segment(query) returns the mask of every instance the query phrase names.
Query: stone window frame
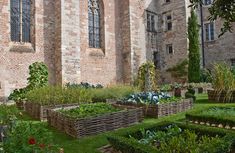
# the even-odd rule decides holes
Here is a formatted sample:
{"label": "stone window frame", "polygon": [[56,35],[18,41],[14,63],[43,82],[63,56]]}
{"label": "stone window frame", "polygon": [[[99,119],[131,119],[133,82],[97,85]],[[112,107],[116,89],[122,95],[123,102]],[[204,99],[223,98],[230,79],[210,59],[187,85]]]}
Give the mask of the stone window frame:
{"label": "stone window frame", "polygon": [[[167,44],[165,46],[167,55],[168,54],[169,55],[173,55],[174,53],[174,48],[172,43]],[[171,52],[170,50],[171,47]]]}
{"label": "stone window frame", "polygon": [[[149,32],[157,32],[157,26],[158,22],[157,24],[158,17],[157,13],[147,10],[145,10],[146,14],[146,31]],[[150,17],[150,18],[147,17],[151,16]]]}
{"label": "stone window frame", "polygon": [[[206,22],[205,21],[203,27],[204,25],[204,38],[205,42],[214,42],[215,41],[217,36],[216,33],[216,28],[214,20],[213,22],[209,21]],[[213,30],[213,34],[212,36],[211,29],[211,25],[212,24]],[[208,33],[207,31],[208,28]]]}
{"label": "stone window frame", "polygon": [[[170,10],[170,12],[167,12],[163,13],[163,22],[164,24],[163,23],[164,31],[167,32],[174,30],[173,29],[173,14]],[[171,24],[171,28],[169,29],[168,25],[169,27],[169,24]],[[168,19],[166,18],[170,16],[170,17],[172,18]]]}
{"label": "stone window frame", "polygon": [[[88,44],[89,48],[96,51],[98,50],[102,50],[103,53],[105,53],[105,25],[104,21],[105,23],[104,17],[105,19],[104,12],[104,4],[103,0],[86,0],[88,4],[88,13],[87,11],[88,15]],[[94,45],[90,45],[89,27],[90,26],[89,23],[89,1],[98,1],[99,5],[99,47],[95,47]]]}
{"label": "stone window frame", "polygon": [[20,41],[19,42],[13,41],[11,39],[11,0],[8,0],[8,4],[9,16],[8,20],[9,22],[9,31],[10,31],[9,35],[10,39],[9,44],[9,51],[12,52],[35,52],[35,0],[30,0],[31,4],[30,13],[30,42],[26,42]]}

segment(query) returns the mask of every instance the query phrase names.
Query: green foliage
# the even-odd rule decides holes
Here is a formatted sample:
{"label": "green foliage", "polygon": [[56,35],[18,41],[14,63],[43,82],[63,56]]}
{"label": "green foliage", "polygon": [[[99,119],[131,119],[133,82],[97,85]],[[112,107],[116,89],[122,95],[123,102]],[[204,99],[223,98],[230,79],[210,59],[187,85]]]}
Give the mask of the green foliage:
{"label": "green foliage", "polygon": [[28,122],[18,122],[12,127],[10,127],[7,133],[7,137],[5,141],[3,143],[3,148],[5,152],[10,153],[15,153],[17,150],[17,153],[31,153],[35,152],[40,153],[46,153],[44,152],[51,153],[55,153],[59,152],[59,151],[58,147],[53,144],[52,135],[47,129],[45,129],[43,125],[39,124],[35,124]]}
{"label": "green foliage", "polygon": [[155,66],[153,62],[148,61],[148,62],[145,63],[141,65],[138,71],[138,87],[139,87],[141,91],[156,91],[157,89],[156,71],[156,70]]}
{"label": "green foliage", "polygon": [[138,92],[138,91],[139,90],[134,87],[130,86],[116,85],[118,86],[113,86],[101,89],[92,89],[90,93],[91,93],[93,103],[94,102],[104,102],[108,99],[121,99],[131,94]]}
{"label": "green foliage", "polygon": [[67,83],[65,86],[68,88],[83,88],[87,89],[94,88],[102,88],[104,87],[100,84],[94,85],[86,82],[82,82],[79,84],[71,83]]}
{"label": "green foliage", "polygon": [[95,89],[89,88],[88,89],[84,88],[71,88],[56,86],[49,86],[41,88],[35,89],[27,93],[26,97],[29,102],[39,103],[45,105],[63,104],[72,103],[79,103],[100,102],[106,102],[106,99],[120,99],[130,94],[135,92],[137,90],[133,87],[129,86],[116,86],[105,88],[99,88]]}
{"label": "green foliage", "polygon": [[204,122],[208,122],[212,124],[223,124],[221,125],[226,126],[228,125],[233,127],[234,125],[235,127],[235,107],[211,107],[206,109],[194,111],[189,112],[186,114],[186,118],[189,120],[194,120]]}
{"label": "green foliage", "polygon": [[[210,14],[209,19],[210,21],[214,21],[219,18],[224,22],[223,25],[223,27],[221,29],[221,34],[218,36],[222,36],[225,33],[229,31],[230,32],[232,32],[233,28],[232,27],[234,21],[235,23],[235,2],[232,0],[213,0],[212,3],[211,7],[209,9]],[[199,4],[203,4],[203,0],[191,0],[189,1],[193,4],[191,6],[195,7],[194,8],[198,7]]]}
{"label": "green foliage", "polygon": [[29,66],[29,75],[31,75],[27,78],[28,82],[28,85],[24,88],[19,89],[15,89],[10,95],[8,98],[9,100],[13,100],[17,102],[24,101],[26,100],[26,94],[30,91],[36,88],[38,88],[43,87],[48,85],[48,69],[46,65],[42,62],[36,62]]}
{"label": "green foliage", "polygon": [[211,83],[212,82],[212,78],[211,73],[209,70],[205,69],[201,69],[200,72],[200,82]]}
{"label": "green foliage", "polygon": [[[207,127],[198,125],[194,125],[182,123],[172,123],[177,125],[182,131],[182,132],[177,128],[167,131],[166,127],[173,124],[168,122],[163,122],[155,125],[149,125],[144,127],[145,131],[153,131],[157,134],[150,133],[148,132],[143,134],[143,130],[137,130],[135,129],[131,131],[129,130],[125,132],[121,133],[113,134],[108,135],[108,139],[114,148],[123,152],[124,153],[128,153],[132,152],[139,153],[158,153],[167,152],[171,153],[176,152],[191,152],[195,153],[208,152],[213,153],[222,152],[227,153],[225,152],[230,152],[233,147],[233,144],[235,144],[235,133],[231,131],[220,129]],[[146,138],[146,136],[150,136],[150,140],[141,142],[148,142],[146,143],[140,143],[143,136]],[[156,139],[154,138],[156,135]],[[147,143],[150,142],[150,144]]]}
{"label": "green foliage", "polygon": [[170,72],[172,76],[173,77],[177,79],[183,80],[183,81],[187,80],[188,70],[187,65],[188,67],[188,60],[186,59],[182,61],[181,61],[174,66],[166,70],[168,71],[166,72]]}
{"label": "green foliage", "polygon": [[188,90],[185,94],[185,98],[193,98],[194,102],[196,101],[195,90],[191,85],[190,87],[189,85]]}
{"label": "green foliage", "polygon": [[26,86],[30,89],[33,89],[43,87],[48,85],[48,69],[46,65],[42,62],[37,62],[33,63],[33,64],[29,66],[29,75],[30,75],[28,79],[27,77],[28,82],[28,86]]}
{"label": "green foliage", "polygon": [[38,88],[33,90],[27,93],[26,97],[28,102],[38,103],[44,105],[45,105],[64,104],[71,103],[92,102],[92,97],[90,93],[90,89],[76,88],[65,88],[58,86],[46,86],[48,87]]}
{"label": "green foliage", "polygon": [[189,58],[188,75],[188,80],[190,83],[193,82],[197,83],[200,82],[200,55],[199,38],[199,28],[197,18],[197,16],[193,10],[191,12],[191,16],[188,21],[188,30],[189,48]]}
{"label": "green foliage", "polygon": [[160,91],[164,92],[168,91],[172,91],[173,90],[171,84],[165,84],[160,86]]}
{"label": "green foliage", "polygon": [[223,63],[218,63],[220,64],[215,64],[213,69],[212,72],[212,85],[217,94],[217,98],[219,99],[220,95],[221,95],[225,93],[225,97],[224,101],[230,101],[230,100],[233,95],[233,93],[235,89],[235,78],[230,67],[227,64]]}
{"label": "green foliage", "polygon": [[17,110],[16,106],[12,105],[14,106],[0,105],[0,125],[7,125],[9,124],[16,119],[16,118],[19,114],[20,113],[18,109]]}
{"label": "green foliage", "polygon": [[96,103],[94,104],[82,104],[78,107],[73,109],[67,110],[64,109],[60,110],[60,112],[70,117],[77,118],[84,118],[89,117],[98,116],[109,113],[120,111],[121,110],[114,107],[110,104],[102,103]]}

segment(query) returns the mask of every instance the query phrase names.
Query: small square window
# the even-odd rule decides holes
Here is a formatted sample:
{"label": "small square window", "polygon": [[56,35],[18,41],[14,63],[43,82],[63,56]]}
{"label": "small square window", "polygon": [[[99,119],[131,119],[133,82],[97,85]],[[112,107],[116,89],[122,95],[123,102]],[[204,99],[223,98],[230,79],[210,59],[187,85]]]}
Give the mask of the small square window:
{"label": "small square window", "polygon": [[168,54],[173,54],[174,53],[173,49],[173,45],[171,44],[167,44],[166,46],[166,50]]}
{"label": "small square window", "polygon": [[170,3],[172,1],[170,0],[165,0],[165,3]]}

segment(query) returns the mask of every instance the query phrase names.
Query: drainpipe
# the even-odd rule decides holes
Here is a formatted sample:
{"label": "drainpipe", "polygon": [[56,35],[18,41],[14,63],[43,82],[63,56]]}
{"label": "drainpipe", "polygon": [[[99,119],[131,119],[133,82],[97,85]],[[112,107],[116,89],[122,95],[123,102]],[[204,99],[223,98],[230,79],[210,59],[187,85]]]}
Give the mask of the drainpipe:
{"label": "drainpipe", "polygon": [[201,26],[201,41],[202,55],[202,65],[204,69],[205,67],[205,50],[204,35],[204,26],[203,17],[203,13],[202,4],[200,4],[200,12]]}

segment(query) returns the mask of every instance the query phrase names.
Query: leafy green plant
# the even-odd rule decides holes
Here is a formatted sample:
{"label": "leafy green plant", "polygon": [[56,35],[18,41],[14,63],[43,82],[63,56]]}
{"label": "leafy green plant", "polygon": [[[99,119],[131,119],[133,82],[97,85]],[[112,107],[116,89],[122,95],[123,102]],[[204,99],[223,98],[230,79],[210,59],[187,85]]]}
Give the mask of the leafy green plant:
{"label": "leafy green plant", "polygon": [[153,62],[148,61],[148,62],[145,63],[141,65],[138,71],[138,87],[139,87],[141,91],[156,91],[157,89],[157,88],[156,71],[155,66]]}
{"label": "leafy green plant", "polygon": [[48,85],[48,69],[46,65],[42,62],[36,62],[29,66],[29,75],[31,75],[27,78],[28,82],[27,86],[24,88],[19,89],[15,89],[9,96],[8,98],[9,100],[13,100],[17,102],[21,102],[26,100],[26,94],[30,91],[36,88],[38,88],[43,87]]}
{"label": "leafy green plant", "polygon": [[52,133],[51,133],[45,128],[43,127],[46,126],[41,124],[43,123],[32,124],[34,123],[20,121],[15,123],[16,124],[9,128],[6,139],[3,143],[3,148],[5,152],[10,153],[15,153],[17,150],[17,153],[36,153],[34,152],[41,153],[46,153],[44,152],[51,153],[55,153],[59,152],[59,150],[57,146],[53,143],[52,137]]}
{"label": "leafy green plant", "polygon": [[183,81],[184,83],[187,79],[188,71],[188,60],[186,59],[184,60],[183,60],[179,62],[174,66],[168,69],[167,68],[167,72],[170,72],[172,76],[173,77],[177,79],[182,82]]}
{"label": "leafy green plant", "polygon": [[12,105],[14,106],[0,105],[0,125],[7,125],[11,123],[11,122],[15,120],[20,113],[20,111],[15,107],[17,106]]}
{"label": "leafy green plant", "polygon": [[188,90],[185,94],[185,98],[193,98],[194,102],[196,101],[195,90],[193,87],[194,86],[190,86],[189,85]]}
{"label": "leafy green plant", "polygon": [[78,107],[73,109],[65,110],[67,109],[58,110],[62,113],[70,117],[77,118],[81,118],[97,116],[104,114],[120,111],[121,110],[114,107],[110,104],[104,103],[96,103],[94,104],[82,104]]}

